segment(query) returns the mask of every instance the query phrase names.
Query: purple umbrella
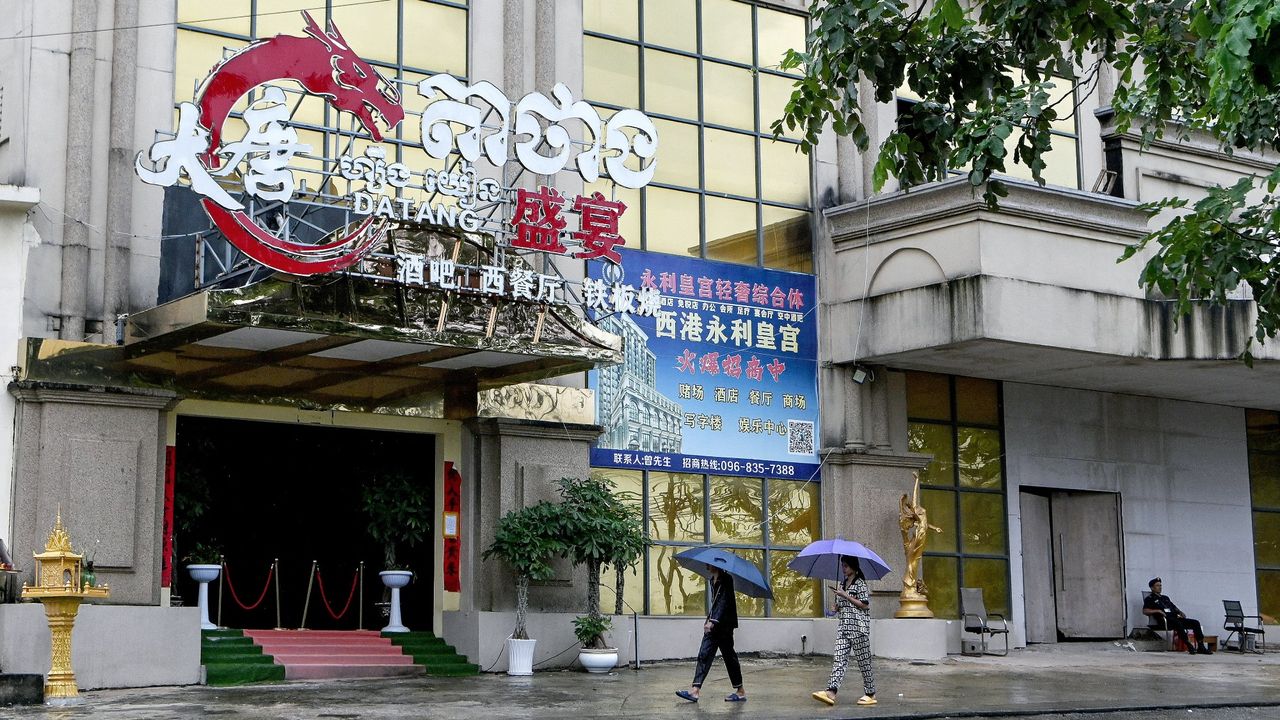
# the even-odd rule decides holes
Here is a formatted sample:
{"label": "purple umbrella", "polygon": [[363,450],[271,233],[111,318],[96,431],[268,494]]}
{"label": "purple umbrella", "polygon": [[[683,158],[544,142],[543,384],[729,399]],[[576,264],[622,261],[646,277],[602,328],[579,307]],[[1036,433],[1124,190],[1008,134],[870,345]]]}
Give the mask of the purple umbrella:
{"label": "purple umbrella", "polygon": [[797,557],[788,563],[789,568],[808,577],[836,580],[840,580],[844,577],[840,567],[840,560],[842,556],[856,557],[863,573],[868,580],[880,579],[891,572],[891,568],[875,553],[858,542],[837,538],[816,541],[801,550]]}

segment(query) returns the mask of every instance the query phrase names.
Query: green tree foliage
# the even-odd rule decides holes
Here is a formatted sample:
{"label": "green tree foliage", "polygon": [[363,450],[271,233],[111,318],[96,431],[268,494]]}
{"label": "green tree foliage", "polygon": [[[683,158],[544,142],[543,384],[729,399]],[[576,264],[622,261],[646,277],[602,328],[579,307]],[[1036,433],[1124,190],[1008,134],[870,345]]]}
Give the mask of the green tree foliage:
{"label": "green tree foliage", "polygon": [[[935,0],[818,0],[811,5],[812,25],[806,48],[789,51],[781,67],[804,72],[773,132],[799,129],[803,134],[802,150],[811,151],[827,123],[866,151],[870,141],[860,104],[866,91],[879,103],[892,102],[898,89],[907,84],[922,100],[910,107],[880,145],[872,179],[878,191],[891,175],[905,188],[946,178],[948,171],[963,171],[992,207],[1008,191],[997,177],[1012,161],[1027,166],[1040,184],[1053,121],[1073,114],[1080,98],[1096,91],[1101,72],[1109,75],[1115,90],[1110,102],[1120,131],[1135,130],[1147,144],[1166,136],[1211,138],[1224,151],[1280,151],[1280,0]],[[1197,204],[1170,199],[1145,206],[1151,212],[1174,207],[1185,213],[1125,251],[1122,260],[1149,246],[1155,248],[1140,277],[1142,286],[1172,298],[1180,315],[1202,301],[1224,304],[1238,284],[1247,282],[1257,303],[1256,340],[1262,343],[1280,333],[1280,265],[1275,248],[1280,228],[1279,170],[1226,187],[1215,187]],[[1052,76],[1075,79],[1076,95],[1055,86]],[[1011,158],[1005,141],[1016,137]]]}
{"label": "green tree foliage", "polygon": [[429,483],[410,471],[387,470],[371,476],[362,487],[362,508],[369,521],[367,528],[371,536],[384,547],[384,564],[388,570],[398,569],[396,556],[398,547],[414,548],[425,540],[430,529],[433,510]]}
{"label": "green tree foliage", "polygon": [[517,601],[516,624],[512,635],[514,639],[528,639],[526,628],[528,604],[528,588],[530,580],[543,581],[553,578],[552,559],[562,554],[565,548],[561,538],[561,509],[559,505],[543,501],[538,504],[507,513],[498,523],[493,541],[481,556],[486,561],[495,558],[505,561],[512,569],[516,577]]}

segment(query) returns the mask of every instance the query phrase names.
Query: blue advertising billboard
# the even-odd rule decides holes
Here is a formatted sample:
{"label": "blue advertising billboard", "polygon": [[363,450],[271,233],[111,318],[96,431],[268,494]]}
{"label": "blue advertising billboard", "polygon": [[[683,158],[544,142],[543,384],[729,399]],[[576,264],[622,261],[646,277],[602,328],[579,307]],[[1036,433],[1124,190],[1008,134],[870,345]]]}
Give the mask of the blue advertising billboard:
{"label": "blue advertising billboard", "polygon": [[595,390],[597,422],[606,429],[591,453],[592,466],[662,471],[789,478],[818,479],[819,461],[816,450],[818,423],[816,282],[814,276],[667,254],[623,249],[620,267],[590,262],[583,299],[598,326],[624,338],[624,363],[590,372],[589,385]]}

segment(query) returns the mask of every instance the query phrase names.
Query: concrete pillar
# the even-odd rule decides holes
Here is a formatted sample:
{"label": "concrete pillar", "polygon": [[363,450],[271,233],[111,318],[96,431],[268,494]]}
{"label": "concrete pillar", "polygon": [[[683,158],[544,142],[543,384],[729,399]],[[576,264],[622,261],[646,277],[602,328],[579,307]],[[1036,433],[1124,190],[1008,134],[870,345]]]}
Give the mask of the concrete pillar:
{"label": "concrete pillar", "polygon": [[111,604],[158,604],[160,595],[165,425],[163,412],[177,399],[173,392],[146,389],[52,388],[34,382],[12,383],[9,388],[18,401],[15,443],[12,556],[28,559],[44,542],[59,510],[78,550],[85,549],[95,560],[99,581],[111,585]]}
{"label": "concrete pillar", "polygon": [[106,226],[102,312],[102,330],[105,343],[115,340],[115,323],[118,315],[129,311],[129,292],[131,252],[133,189],[137,182],[133,172],[134,142],[138,53],[138,0],[115,0],[113,44],[112,49],[111,83],[110,142],[108,152],[108,174],[110,191],[107,196],[107,221]]}
{"label": "concrete pillar", "polygon": [[65,212],[62,257],[61,290],[61,320],[60,339],[85,340],[85,315],[87,308],[90,267],[90,238],[88,225],[92,204],[91,166],[92,162],[92,138],[95,86],[94,78],[98,12],[96,0],[74,0],[72,7],[72,26],[69,91],[65,161],[66,173],[63,202]]}

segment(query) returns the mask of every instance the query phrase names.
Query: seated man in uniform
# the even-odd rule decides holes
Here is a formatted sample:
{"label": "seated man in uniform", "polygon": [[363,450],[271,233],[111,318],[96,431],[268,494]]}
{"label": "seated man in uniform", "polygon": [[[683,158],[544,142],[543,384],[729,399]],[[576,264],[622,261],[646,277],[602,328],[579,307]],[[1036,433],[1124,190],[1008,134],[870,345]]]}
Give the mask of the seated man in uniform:
{"label": "seated man in uniform", "polygon": [[[1150,593],[1144,601],[1143,614],[1150,616],[1162,616],[1164,627],[1175,632],[1182,641],[1190,654],[1212,654],[1211,650],[1204,644],[1204,635],[1199,620],[1189,618],[1166,596],[1162,595],[1162,579],[1157,577],[1149,581]],[[1191,644],[1187,635],[1188,628],[1194,633],[1198,646]]]}

